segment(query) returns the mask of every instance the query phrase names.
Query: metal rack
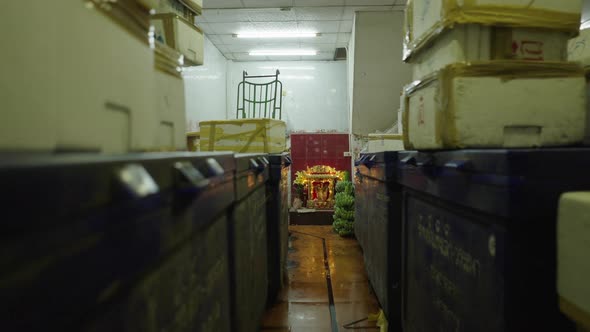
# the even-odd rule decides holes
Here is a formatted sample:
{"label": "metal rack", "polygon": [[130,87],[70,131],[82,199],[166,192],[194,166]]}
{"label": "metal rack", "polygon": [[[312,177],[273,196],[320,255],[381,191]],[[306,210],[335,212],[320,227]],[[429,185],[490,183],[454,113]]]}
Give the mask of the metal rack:
{"label": "metal rack", "polygon": [[[277,119],[277,110],[278,112],[278,120],[282,119],[282,83],[278,78],[281,72],[277,69],[275,75],[269,75],[249,76],[245,70],[243,73],[243,81],[238,84],[238,94],[236,119],[258,118],[268,118]],[[272,81],[260,83],[261,79],[273,79]]]}

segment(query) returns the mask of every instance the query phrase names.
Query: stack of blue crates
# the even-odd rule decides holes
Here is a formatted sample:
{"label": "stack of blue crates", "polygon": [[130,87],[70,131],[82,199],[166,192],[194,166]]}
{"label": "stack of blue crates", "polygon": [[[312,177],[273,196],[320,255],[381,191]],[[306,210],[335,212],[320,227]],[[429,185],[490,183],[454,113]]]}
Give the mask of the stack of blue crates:
{"label": "stack of blue crates", "polygon": [[172,153],[164,154],[110,156],[96,155],[43,156],[21,155],[2,155],[0,162],[1,199],[3,206],[0,281],[0,321],[5,331],[136,331],[159,330],[232,331],[227,315],[230,309],[228,245],[227,241],[228,211],[234,200],[233,179],[235,164],[232,154],[196,154]]}
{"label": "stack of blue crates", "polygon": [[233,331],[240,332],[257,332],[266,307],[268,295],[268,266],[267,243],[267,196],[266,192],[269,175],[269,162],[265,154],[235,154],[236,172],[235,178],[236,200],[232,209],[229,227],[231,298],[232,305],[231,318],[234,324]]}
{"label": "stack of blue crates", "polygon": [[[415,332],[448,331],[575,331],[575,326],[559,312],[556,288],[556,218],[559,195],[569,191],[590,190],[590,148],[554,148],[552,149],[466,150],[431,152],[407,152],[391,153],[387,163],[396,165],[386,178],[382,176],[381,161],[388,153],[361,157],[357,174],[357,194],[365,195],[358,202],[366,202],[355,222],[364,225],[368,237],[363,246],[370,281],[391,323],[400,323],[404,331]],[[386,251],[390,265],[383,267],[377,263]],[[381,278],[388,278],[389,289],[383,291]],[[395,195],[401,189],[395,185],[403,186],[403,199]],[[387,220],[389,232],[383,231],[383,220]],[[401,264],[401,273],[391,268]],[[386,233],[388,237],[384,240],[378,236]],[[398,288],[401,294],[400,302],[396,292]]]}
{"label": "stack of blue crates", "polygon": [[355,179],[355,234],[363,250],[363,255],[367,272],[376,296],[388,319],[390,328],[396,330],[401,329],[401,283],[402,251],[401,242],[402,216],[401,212],[402,186],[397,183],[397,174],[398,152],[382,152],[380,153],[363,153],[357,163],[357,169]]}

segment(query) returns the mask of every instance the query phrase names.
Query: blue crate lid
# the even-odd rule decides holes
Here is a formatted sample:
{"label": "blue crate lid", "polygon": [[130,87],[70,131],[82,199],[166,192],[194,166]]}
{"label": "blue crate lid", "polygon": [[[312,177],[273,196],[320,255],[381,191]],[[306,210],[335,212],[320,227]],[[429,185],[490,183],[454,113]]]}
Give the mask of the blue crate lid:
{"label": "blue crate lid", "polygon": [[582,190],[590,190],[590,177],[587,172],[590,168],[590,148],[553,148],[555,149],[473,150],[466,150],[431,152],[399,152],[398,181],[406,187],[488,213],[505,217],[514,217],[519,215],[534,216],[548,213],[553,214],[560,194],[567,191]]}
{"label": "blue crate lid", "polygon": [[399,151],[388,151],[387,152],[369,153],[361,153],[360,157],[355,163],[361,176],[372,178],[382,181],[394,181],[396,177],[398,160],[399,160]]}

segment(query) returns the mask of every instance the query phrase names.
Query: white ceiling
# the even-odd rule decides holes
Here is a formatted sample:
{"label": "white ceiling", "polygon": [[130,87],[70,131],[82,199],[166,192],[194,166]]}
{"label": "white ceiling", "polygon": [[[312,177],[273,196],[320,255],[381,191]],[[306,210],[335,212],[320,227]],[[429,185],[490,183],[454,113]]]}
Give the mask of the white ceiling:
{"label": "white ceiling", "polygon": [[[403,10],[406,0],[204,0],[204,8],[202,16],[197,17],[196,21],[211,41],[227,59],[238,61],[309,60],[333,60],[336,47],[347,47],[351,35],[355,11],[376,11]],[[239,39],[232,36],[240,32],[252,32],[255,31],[316,32],[322,34],[316,38],[284,39]],[[255,57],[248,55],[249,51],[262,49],[311,49],[319,51],[317,56],[276,57]]]}

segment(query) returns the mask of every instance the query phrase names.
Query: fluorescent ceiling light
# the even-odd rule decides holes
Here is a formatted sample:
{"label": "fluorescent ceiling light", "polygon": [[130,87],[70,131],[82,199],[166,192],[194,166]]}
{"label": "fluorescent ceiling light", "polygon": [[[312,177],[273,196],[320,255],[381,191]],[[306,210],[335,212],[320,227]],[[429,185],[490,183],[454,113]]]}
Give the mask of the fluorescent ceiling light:
{"label": "fluorescent ceiling light", "polygon": [[293,50],[254,50],[249,52],[249,56],[313,56],[317,55],[317,50],[305,50],[295,49]]}
{"label": "fluorescent ceiling light", "polygon": [[317,37],[319,33],[311,32],[245,32],[243,33],[239,33],[235,36],[238,38],[256,38],[260,39],[267,38],[310,38]]}

